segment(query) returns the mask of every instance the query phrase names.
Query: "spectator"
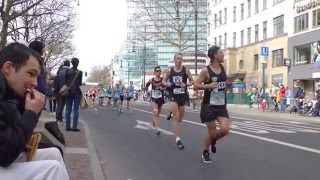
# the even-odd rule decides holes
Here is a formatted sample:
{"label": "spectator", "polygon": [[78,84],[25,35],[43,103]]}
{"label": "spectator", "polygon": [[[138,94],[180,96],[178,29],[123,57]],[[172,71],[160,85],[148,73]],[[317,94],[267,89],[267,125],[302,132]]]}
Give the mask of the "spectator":
{"label": "spectator", "polygon": [[280,112],[285,112],[286,101],[285,92],[286,94],[286,89],[285,89],[283,84],[280,84],[279,90],[280,98]]}
{"label": "spectator", "polygon": [[50,180],[55,179],[68,180],[69,178],[61,155],[58,149],[54,148],[39,149],[37,150],[33,161],[26,162],[26,154],[24,150],[30,138],[39,119],[39,114],[43,108],[45,101],[45,96],[36,89],[38,76],[41,72],[42,61],[39,55],[27,47],[21,44],[13,43],[3,48],[0,52],[0,66],[1,70],[0,75],[0,142],[0,175],[1,179],[22,179],[26,180],[33,179],[46,179]]}
{"label": "spectator", "polygon": [[[79,59],[75,58],[72,58],[71,63],[73,67],[67,71],[66,76],[66,83],[70,88],[69,94],[66,97],[66,110],[65,114],[66,118],[66,131],[80,131],[79,127],[78,129],[77,127],[78,123],[79,109],[80,101],[82,94],[80,87],[82,82],[82,71],[78,70]],[[71,113],[73,110],[73,121],[72,125],[73,127],[71,129]]]}
{"label": "spectator", "polygon": [[[37,80],[37,90],[43,94],[46,94],[47,86],[47,75],[45,67],[44,60],[42,57],[44,53],[44,44],[42,42],[38,41],[32,41],[29,45],[30,48],[36,52],[41,56],[42,65],[41,66],[41,72],[38,77]],[[43,108],[45,111],[45,104]]]}
{"label": "spectator", "polygon": [[56,97],[57,101],[56,116],[56,122],[59,123],[63,123],[63,117],[62,115],[65,104],[65,97],[60,95],[59,93],[58,93],[61,88],[65,83],[66,85],[66,73],[70,66],[70,62],[69,60],[65,60],[62,66],[60,66],[59,70],[58,70],[56,78],[55,76],[54,84]]}
{"label": "spectator", "polygon": [[289,113],[292,113],[293,111],[298,112],[300,111],[300,107],[301,99],[303,99],[303,91],[301,87],[300,86],[299,82],[295,82],[294,85],[293,94],[292,98],[294,99],[294,106],[290,109]]}

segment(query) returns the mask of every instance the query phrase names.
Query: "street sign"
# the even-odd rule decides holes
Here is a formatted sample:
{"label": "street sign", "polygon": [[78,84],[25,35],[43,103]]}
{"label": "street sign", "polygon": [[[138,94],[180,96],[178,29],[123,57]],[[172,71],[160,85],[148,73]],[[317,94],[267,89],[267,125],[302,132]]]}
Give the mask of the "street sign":
{"label": "street sign", "polygon": [[261,47],[260,50],[260,56],[266,57],[267,55],[268,57],[269,49],[268,47],[267,47]]}

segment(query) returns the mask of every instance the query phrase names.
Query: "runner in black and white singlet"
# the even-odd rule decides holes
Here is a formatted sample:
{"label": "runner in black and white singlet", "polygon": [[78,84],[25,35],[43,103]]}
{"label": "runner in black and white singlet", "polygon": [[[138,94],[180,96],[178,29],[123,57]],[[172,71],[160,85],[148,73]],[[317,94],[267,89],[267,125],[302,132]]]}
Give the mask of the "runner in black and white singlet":
{"label": "runner in black and white singlet", "polygon": [[[166,87],[170,87],[169,94],[170,92],[170,109],[173,114],[173,125],[174,133],[176,137],[176,144],[179,149],[182,150],[184,149],[184,145],[183,145],[179,136],[180,133],[179,122],[181,122],[184,115],[185,108],[184,107],[186,103],[188,100],[187,90],[187,86],[192,86],[193,84],[193,78],[190,72],[186,67],[182,66],[182,60],[183,62],[182,53],[176,53],[174,56],[174,61],[175,65],[168,71],[166,73],[163,79],[163,83]],[[187,80],[189,80],[189,83],[187,83]],[[169,82],[166,81],[169,80]]]}
{"label": "runner in black and white singlet", "polygon": [[[216,46],[214,46],[208,49],[208,56],[210,59],[210,64],[202,69],[198,78],[195,82],[194,87],[195,90],[204,90],[204,94],[200,114],[201,122],[206,124],[208,130],[205,136],[204,141],[204,150],[202,156],[204,163],[211,163],[210,155],[208,150],[211,144],[211,151],[216,154],[216,149],[215,145],[217,140],[227,135],[229,131],[230,123],[228,112],[226,106],[226,90],[232,86],[227,80],[227,76],[222,64],[224,60],[224,55],[221,49]],[[217,120],[220,125],[220,128],[217,132],[216,127],[215,120]]]}
{"label": "runner in black and white singlet", "polygon": [[154,68],[154,73],[155,77],[149,80],[145,87],[146,87],[147,90],[149,86],[151,83],[152,88],[151,89],[151,104],[153,111],[154,116],[153,125],[155,127],[157,136],[158,135],[160,135],[159,124],[159,115],[161,111],[161,108],[164,103],[164,93],[163,91],[165,87],[163,86],[162,82],[163,78],[161,76],[161,70],[159,66],[158,66]]}

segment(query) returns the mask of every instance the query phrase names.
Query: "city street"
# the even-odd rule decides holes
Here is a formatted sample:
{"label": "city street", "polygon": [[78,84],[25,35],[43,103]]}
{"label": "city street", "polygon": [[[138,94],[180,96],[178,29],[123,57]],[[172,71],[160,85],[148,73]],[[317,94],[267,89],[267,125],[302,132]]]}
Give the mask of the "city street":
{"label": "city street", "polygon": [[237,115],[230,113],[232,121],[231,131],[229,135],[217,143],[217,155],[210,154],[214,164],[204,164],[201,159],[203,138],[206,129],[200,122],[198,111],[187,110],[181,126],[181,138],[186,150],[181,151],[176,148],[171,122],[166,120],[168,110],[164,107],[160,121],[162,134],[158,137],[151,128],[152,120],[151,108],[148,103],[139,102],[135,104],[133,112],[125,112],[117,116],[115,111],[106,107],[102,110],[90,108],[82,112],[80,118],[88,123],[94,144],[97,150],[100,161],[105,162],[103,168],[108,180],[187,180],[191,179],[248,180],[268,180],[272,179],[287,180],[301,179],[312,180],[318,180],[320,176],[318,168],[320,161],[320,147],[319,143],[320,133],[320,125],[310,122],[284,121],[268,118],[256,118]]}

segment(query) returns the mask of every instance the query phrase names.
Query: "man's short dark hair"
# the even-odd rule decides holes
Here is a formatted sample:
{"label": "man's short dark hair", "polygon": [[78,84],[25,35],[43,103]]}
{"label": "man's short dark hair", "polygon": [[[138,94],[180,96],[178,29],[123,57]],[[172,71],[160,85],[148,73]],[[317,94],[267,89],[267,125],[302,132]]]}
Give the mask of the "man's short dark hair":
{"label": "man's short dark hair", "polygon": [[66,66],[70,67],[70,61],[68,60],[66,60],[63,62],[63,66]]}
{"label": "man's short dark hair", "polygon": [[156,66],[154,69],[154,71],[158,69],[162,70],[161,69],[160,66]]}
{"label": "man's short dark hair", "polygon": [[211,62],[215,57],[214,56],[218,51],[220,48],[219,46],[213,46],[209,48],[208,51],[208,56],[210,59]]}
{"label": "man's short dark hair", "polygon": [[30,48],[38,53],[40,54],[38,55],[42,55],[44,47],[44,44],[42,42],[35,40],[36,41],[32,41],[29,45]]}
{"label": "man's short dark hair", "polygon": [[5,62],[9,61],[12,62],[13,66],[17,72],[23,65],[24,65],[28,62],[27,61],[30,57],[31,56],[35,57],[38,61],[40,65],[41,68],[42,64],[42,61],[40,55],[31,49],[24,45],[19,43],[13,43],[4,47],[0,52],[0,68],[2,68]]}
{"label": "man's short dark hair", "polygon": [[72,58],[71,61],[72,66],[74,67],[78,67],[79,61],[79,59],[77,58]]}

